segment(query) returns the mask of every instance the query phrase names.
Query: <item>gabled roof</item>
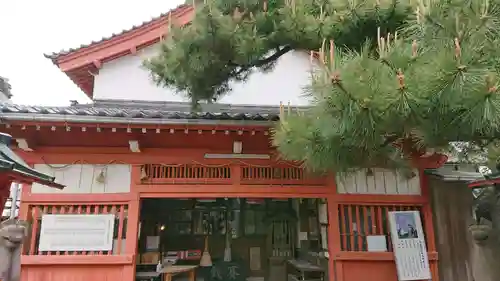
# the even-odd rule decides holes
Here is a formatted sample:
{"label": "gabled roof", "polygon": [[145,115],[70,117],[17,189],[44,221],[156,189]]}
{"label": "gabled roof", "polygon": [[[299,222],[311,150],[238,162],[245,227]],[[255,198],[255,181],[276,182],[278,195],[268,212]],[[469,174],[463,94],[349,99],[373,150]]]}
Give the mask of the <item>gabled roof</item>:
{"label": "gabled roof", "polygon": [[56,63],[57,59],[63,56],[73,53],[82,49],[93,47],[97,45],[116,38],[126,35],[130,32],[146,27],[156,22],[167,18],[170,13],[176,14],[185,9],[188,8],[188,5],[183,4],[165,13],[163,13],[156,17],[154,17],[147,21],[142,22],[141,24],[135,25],[130,28],[122,30],[121,32],[115,33],[109,36],[103,37],[99,40],[93,41],[87,44],[81,44],[80,46],[63,50],[57,52],[53,52],[49,54],[44,54],[45,57],[51,59]]}
{"label": "gabled roof", "polygon": [[92,74],[96,74],[103,63],[127,55],[132,54],[143,48],[159,42],[166,34],[169,20],[170,18],[173,24],[180,25],[184,25],[190,22],[193,13],[193,8],[188,5],[181,5],[173,9],[139,25],[134,26],[131,28],[93,42],[76,47],[44,55],[48,58],[55,64],[92,99],[93,93],[93,86],[94,78]]}

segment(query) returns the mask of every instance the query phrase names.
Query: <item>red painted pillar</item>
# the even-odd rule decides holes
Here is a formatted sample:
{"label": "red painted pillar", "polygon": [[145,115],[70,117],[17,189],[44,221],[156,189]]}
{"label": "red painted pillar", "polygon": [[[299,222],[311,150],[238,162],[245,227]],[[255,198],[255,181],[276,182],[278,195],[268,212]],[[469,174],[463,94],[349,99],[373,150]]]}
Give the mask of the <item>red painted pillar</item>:
{"label": "red painted pillar", "polygon": [[[433,214],[431,204],[431,197],[429,187],[429,182],[428,177],[422,168],[419,172],[421,192],[422,196],[427,199],[422,208],[422,213],[424,220],[424,227],[426,231],[425,235],[427,239],[428,253],[437,253],[435,234],[433,220]],[[431,271],[432,281],[439,281],[438,267],[437,260],[431,260],[429,262]]]}
{"label": "red painted pillar", "polygon": [[338,210],[338,203],[336,199],[337,191],[336,181],[334,175],[328,177],[327,185],[329,190],[329,194],[327,200],[328,222],[328,249],[329,257],[328,264],[329,262],[328,271],[329,281],[343,281],[342,266],[341,262],[336,261],[337,256],[341,251]]}
{"label": "red painted pillar", "polygon": [[139,194],[136,187],[140,184],[141,178],[141,165],[131,165],[131,184],[130,189],[131,199],[128,203],[127,227],[126,232],[126,237],[125,254],[133,257],[133,263],[124,267],[123,277],[123,281],[131,281],[135,280],[135,271],[136,259],[138,243],[138,237],[140,214],[140,199]]}

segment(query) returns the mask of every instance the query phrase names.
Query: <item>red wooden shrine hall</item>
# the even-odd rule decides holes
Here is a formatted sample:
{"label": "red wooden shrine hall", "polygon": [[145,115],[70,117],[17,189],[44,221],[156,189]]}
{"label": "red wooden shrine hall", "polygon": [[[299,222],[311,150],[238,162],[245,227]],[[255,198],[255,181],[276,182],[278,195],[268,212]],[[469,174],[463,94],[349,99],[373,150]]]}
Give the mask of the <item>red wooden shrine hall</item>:
{"label": "red wooden shrine hall", "polygon": [[[13,150],[33,169],[55,178],[66,187],[62,190],[49,189],[33,181],[23,181],[20,217],[31,223],[31,234],[21,257],[21,281],[122,280],[127,281],[156,278],[157,266],[167,257],[176,264],[163,265],[162,270],[187,270],[174,276],[172,280],[187,280],[193,276],[206,279],[216,278],[203,270],[209,265],[220,274],[229,274],[229,267],[245,268],[245,280],[298,280],[375,281],[398,281],[388,215],[392,211],[418,211],[423,225],[432,280],[438,280],[436,247],[426,168],[435,168],[447,161],[443,155],[414,155],[414,173],[406,174],[376,168],[360,171],[343,179],[333,174],[321,176],[311,175],[298,163],[283,160],[271,143],[272,129],[280,114],[280,105],[249,104],[232,100],[226,104],[202,104],[201,112],[191,112],[191,104],[150,83],[149,76],[140,66],[143,57],[151,53],[166,33],[169,21],[182,25],[190,22],[194,9],[183,5],[162,16],[131,29],[91,44],[47,56],[94,101],[89,104],[74,104],[65,107],[0,105],[1,129],[19,140]],[[64,236],[46,219],[78,214],[80,228],[90,224],[81,216],[109,222],[109,243],[97,239],[87,248]],[[309,67],[309,57],[291,53],[282,66],[285,75],[271,79],[261,75],[255,84],[247,83],[231,97],[245,99],[245,90],[257,94],[265,89],[279,89],[310,75],[307,69],[300,70],[300,66]],[[372,252],[368,239],[378,236],[385,249]],[[287,91],[274,90],[256,104]],[[194,275],[185,273],[196,267]]]}

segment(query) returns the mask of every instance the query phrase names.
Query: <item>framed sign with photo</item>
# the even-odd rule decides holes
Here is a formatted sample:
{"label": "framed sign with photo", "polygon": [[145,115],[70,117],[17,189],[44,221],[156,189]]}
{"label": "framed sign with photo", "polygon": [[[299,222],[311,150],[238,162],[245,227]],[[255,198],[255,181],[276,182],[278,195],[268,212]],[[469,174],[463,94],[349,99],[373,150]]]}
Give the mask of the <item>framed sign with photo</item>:
{"label": "framed sign with photo", "polygon": [[425,235],[423,229],[419,211],[395,211],[393,212],[389,212],[389,218],[391,230],[391,235],[397,270],[399,281],[414,280],[430,280],[431,276],[425,240]]}

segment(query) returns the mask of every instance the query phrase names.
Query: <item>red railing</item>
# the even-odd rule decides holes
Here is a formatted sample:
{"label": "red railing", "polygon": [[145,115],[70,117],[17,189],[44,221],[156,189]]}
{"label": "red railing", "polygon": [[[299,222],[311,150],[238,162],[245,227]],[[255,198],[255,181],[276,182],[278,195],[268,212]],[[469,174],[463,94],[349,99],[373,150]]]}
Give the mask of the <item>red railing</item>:
{"label": "red railing", "polygon": [[[392,243],[390,233],[389,218],[388,213],[392,211],[421,211],[421,206],[403,204],[399,205],[367,204],[339,204],[338,206],[340,239],[342,251],[357,252],[368,252],[367,237],[373,235],[381,235],[386,237],[386,243],[389,251],[392,251]],[[421,215],[422,224],[425,226],[423,216]]]}
{"label": "red railing", "polygon": [[250,184],[279,185],[283,186],[292,185],[324,185],[325,183],[324,178],[315,177],[306,172],[305,170],[299,167],[291,166],[263,167],[253,166],[241,166],[241,184]]}
{"label": "red railing", "polygon": [[190,164],[173,165],[161,164],[149,164],[141,166],[141,184],[148,184],[232,184],[236,182],[242,185],[268,185],[279,186],[302,185],[311,185],[320,186],[325,184],[325,179],[313,176],[300,167],[283,164],[272,166],[247,165],[243,163],[239,165],[212,165]]}
{"label": "red railing", "polygon": [[142,166],[141,171],[142,183],[149,184],[230,184],[231,174],[231,169],[229,165],[217,166],[208,166],[193,164],[170,165],[162,164],[149,164]]}
{"label": "red railing", "polygon": [[[125,253],[126,236],[128,205],[121,203],[115,204],[77,204],[55,205],[29,205],[29,220],[32,226],[29,241],[24,247],[24,254],[27,255],[119,255]],[[115,224],[113,237],[114,241],[112,251],[98,252],[83,251],[65,252],[56,251],[50,252],[43,252],[38,250],[40,233],[42,222],[42,216],[45,214],[115,214]]]}

